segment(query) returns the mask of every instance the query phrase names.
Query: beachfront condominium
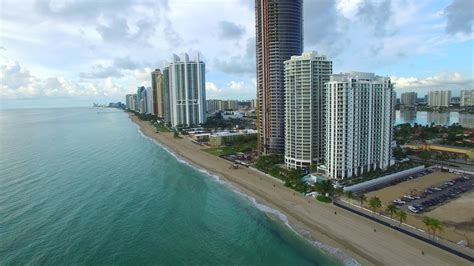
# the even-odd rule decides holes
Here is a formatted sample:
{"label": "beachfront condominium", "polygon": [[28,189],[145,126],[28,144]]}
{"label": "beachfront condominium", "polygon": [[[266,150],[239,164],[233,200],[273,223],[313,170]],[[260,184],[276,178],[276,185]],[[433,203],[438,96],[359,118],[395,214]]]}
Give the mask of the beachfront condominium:
{"label": "beachfront condominium", "polygon": [[474,90],[461,90],[460,95],[460,106],[464,107],[467,106],[474,106]]}
{"label": "beachfront condominium", "polygon": [[137,90],[137,101],[136,103],[137,107],[137,111],[142,114],[148,113],[147,112],[147,107],[148,103],[147,90],[144,86],[139,86]]}
{"label": "beachfront condominium", "polygon": [[153,92],[152,87],[147,87],[146,89],[147,93],[146,104],[146,114],[152,114],[153,106]]}
{"label": "beachfront condominium", "polygon": [[405,93],[401,93],[400,100],[400,104],[406,107],[410,107],[415,106],[415,105],[417,101],[417,93],[415,92],[407,92]]}
{"label": "beachfront condominium", "polygon": [[448,91],[430,91],[428,94],[428,105],[434,107],[448,107],[450,103],[451,97],[451,91],[447,90]]}
{"label": "beachfront condominium", "polygon": [[283,154],[284,150],[284,76],[284,67],[283,62],[289,59],[294,55],[300,55],[303,51],[303,0],[255,0],[256,34],[256,58],[257,74],[256,78],[257,88],[257,114],[258,146],[260,153],[266,154],[270,153]]}
{"label": "beachfront condominium", "polygon": [[170,113],[170,122],[172,127],[181,126],[190,126],[202,124],[206,121],[206,103],[205,80],[205,63],[201,61],[199,53],[197,53],[194,61],[190,61],[188,55],[184,53],[182,61],[177,55],[173,55],[173,61],[166,65],[164,72],[164,81],[167,82],[164,89],[169,91]]}
{"label": "beachfront condominium", "polygon": [[131,110],[135,111],[136,109],[135,105],[136,97],[138,95],[134,94],[127,94],[126,97],[126,108],[127,110]]}
{"label": "beachfront condominium", "polygon": [[325,170],[327,177],[342,179],[359,175],[377,169],[385,169],[390,165],[391,157],[391,145],[393,137],[394,111],[394,104],[396,100],[393,87],[390,78],[377,76],[372,73],[353,72],[349,73],[332,75],[330,80],[326,85],[326,136],[325,165],[320,168]]}
{"label": "beachfront condominium", "polygon": [[320,55],[315,52],[306,52],[299,56],[291,56],[291,59],[284,62],[285,72],[285,163],[288,168],[301,168],[308,167],[312,164],[322,162],[324,153],[325,133],[325,97],[326,99],[324,84],[329,81],[332,73],[332,62],[327,59],[325,55]]}
{"label": "beachfront condominium", "polygon": [[164,85],[164,79],[163,75],[159,69],[155,69],[151,74],[152,84],[153,93],[152,114],[162,119],[164,119],[169,108],[169,92],[164,89],[169,87]]}

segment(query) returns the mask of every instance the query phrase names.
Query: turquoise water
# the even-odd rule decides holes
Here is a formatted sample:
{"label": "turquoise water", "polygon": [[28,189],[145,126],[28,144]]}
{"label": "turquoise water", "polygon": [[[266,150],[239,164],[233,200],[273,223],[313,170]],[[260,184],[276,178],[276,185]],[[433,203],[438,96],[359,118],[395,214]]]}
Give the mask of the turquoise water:
{"label": "turquoise water", "polygon": [[64,109],[8,110],[0,113],[0,264],[99,264],[224,265],[341,265],[340,261],[301,239],[282,223],[260,211],[246,198],[238,194],[209,176],[181,162],[138,132],[136,126],[128,119],[127,114],[115,109],[74,108]]}

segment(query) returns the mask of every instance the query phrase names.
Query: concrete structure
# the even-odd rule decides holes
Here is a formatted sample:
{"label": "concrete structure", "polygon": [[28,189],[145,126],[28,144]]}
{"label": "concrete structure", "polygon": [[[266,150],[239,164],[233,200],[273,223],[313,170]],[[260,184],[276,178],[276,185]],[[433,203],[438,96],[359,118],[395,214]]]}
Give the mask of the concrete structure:
{"label": "concrete structure", "polygon": [[148,108],[148,103],[147,90],[144,86],[140,86],[137,90],[137,111],[142,114],[149,113],[147,112]]}
{"label": "concrete structure", "polygon": [[451,97],[451,91],[447,90],[449,91],[430,91],[428,94],[428,98],[427,102],[429,106],[436,107],[448,107],[450,103]]}
{"label": "concrete structure", "polygon": [[224,120],[235,119],[243,119],[244,115],[244,113],[243,112],[235,111],[226,111],[221,113],[222,117]]}
{"label": "concrete structure", "polygon": [[385,169],[390,165],[392,152],[393,126],[395,118],[394,105],[396,99],[390,78],[377,76],[372,73],[350,72],[352,73],[332,75],[331,81],[326,84],[326,140],[325,165],[324,169],[328,178],[349,178],[377,169]]}
{"label": "concrete structure", "polygon": [[293,55],[300,55],[303,51],[303,0],[255,0],[256,33],[257,101],[257,127],[259,132],[258,145],[259,151],[264,154],[273,153],[282,154],[284,150],[284,69],[283,62],[289,59]]}
{"label": "concrete structure", "polygon": [[152,114],[153,110],[153,92],[152,87],[147,87],[146,89],[147,93],[146,104],[146,114]]}
{"label": "concrete structure", "polygon": [[401,93],[400,100],[400,104],[404,106],[409,107],[415,106],[415,105],[417,101],[417,93],[415,92],[407,92],[405,93]]}
{"label": "concrete structure", "polygon": [[206,121],[206,103],[205,80],[205,63],[200,60],[199,53],[197,53],[194,61],[190,61],[188,55],[184,53],[183,62],[177,55],[173,55],[173,61],[166,66],[163,72],[164,78],[164,82],[169,82],[165,85],[164,90],[169,90],[170,98],[170,113],[169,117],[172,127],[180,126],[191,126],[201,124]]}
{"label": "concrete structure", "polygon": [[320,55],[315,52],[306,52],[299,56],[292,56],[291,59],[284,62],[285,68],[285,163],[288,168],[297,168],[308,167],[313,163],[322,162],[324,156],[325,140],[325,100],[326,96],[324,83],[329,82],[332,71],[332,62],[327,59],[324,55]]}
{"label": "concrete structure", "polygon": [[206,101],[206,110],[208,114],[212,114],[214,113],[222,110],[221,107],[221,100],[213,99]]}
{"label": "concrete structure", "polygon": [[460,95],[460,106],[464,107],[467,106],[474,106],[474,90],[461,90]]}
{"label": "concrete structure", "polygon": [[137,95],[135,94],[127,94],[126,97],[126,109],[129,110],[135,111],[136,109],[136,99]]}
{"label": "concrete structure", "polygon": [[209,144],[212,146],[216,147],[228,144],[230,144],[237,138],[242,137],[248,139],[254,138],[258,135],[256,130],[248,129],[244,129],[246,130],[242,130],[234,132],[224,131],[211,134],[209,138]]}
{"label": "concrete structure", "polygon": [[159,69],[154,70],[156,71],[151,72],[152,84],[153,93],[152,108],[152,114],[157,116],[160,118],[165,118],[165,114],[169,112],[169,92],[164,89],[169,87],[167,85],[165,88],[164,83],[163,75]]}

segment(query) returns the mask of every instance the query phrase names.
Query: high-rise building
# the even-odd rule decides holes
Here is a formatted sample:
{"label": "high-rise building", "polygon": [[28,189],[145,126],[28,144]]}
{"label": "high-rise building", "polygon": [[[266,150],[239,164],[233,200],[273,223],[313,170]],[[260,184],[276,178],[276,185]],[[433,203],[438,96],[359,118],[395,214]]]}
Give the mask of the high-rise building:
{"label": "high-rise building", "polygon": [[147,87],[146,89],[147,93],[146,102],[146,113],[148,114],[152,114],[153,106],[153,92],[152,87]]}
{"label": "high-rise building", "polygon": [[460,106],[464,107],[465,106],[474,106],[474,90],[461,90],[460,95]]}
{"label": "high-rise building", "polygon": [[136,94],[127,94],[126,97],[126,109],[135,111],[136,109],[135,104],[136,98]]}
{"label": "high-rise building", "polygon": [[256,24],[256,35],[257,99],[258,105],[257,110],[258,146],[261,153],[275,153],[282,154],[284,150],[284,62],[294,55],[300,55],[303,51],[303,0],[255,0]]}
{"label": "high-rise building", "polygon": [[324,170],[329,178],[349,178],[377,169],[385,169],[390,165],[391,157],[391,145],[393,137],[393,127],[395,115],[394,104],[396,100],[393,87],[390,78],[377,76],[372,73],[350,72],[352,73],[332,75],[330,82],[326,83],[326,145]]}
{"label": "high-rise building", "polygon": [[165,116],[165,109],[166,101],[169,97],[168,93],[164,90],[163,74],[161,73],[160,69],[155,69],[155,71],[151,72],[152,86],[153,91],[152,106],[152,114],[157,116],[160,118],[164,118]]}
{"label": "high-rise building", "polygon": [[284,62],[285,66],[285,163],[288,168],[297,168],[308,167],[313,163],[322,162],[324,153],[325,143],[325,89],[324,84],[329,81],[332,74],[332,62],[327,59],[325,55],[320,55],[315,52],[306,52],[299,56],[292,56],[291,59]]}
{"label": "high-rise building", "polygon": [[137,100],[138,112],[142,114],[148,113],[147,112],[147,106],[148,102],[147,95],[147,90],[144,86],[140,86],[137,90]]}
{"label": "high-rise building", "polygon": [[417,99],[417,93],[415,92],[407,92],[405,93],[401,93],[400,104],[407,107],[415,106]]}
{"label": "high-rise building", "polygon": [[221,110],[220,108],[221,104],[221,100],[213,99],[206,101],[206,109],[207,113],[211,114]]}
{"label": "high-rise building", "polygon": [[164,81],[169,83],[163,88],[170,91],[170,122],[173,127],[180,125],[185,126],[189,126],[201,124],[206,121],[206,103],[205,80],[205,63],[201,60],[198,52],[194,61],[190,61],[188,55],[184,53],[183,62],[177,55],[173,55],[173,61],[166,66],[163,72],[164,76]]}
{"label": "high-rise building", "polygon": [[450,103],[451,97],[451,91],[447,90],[448,91],[430,91],[428,94],[428,104],[429,106],[438,107],[448,107]]}

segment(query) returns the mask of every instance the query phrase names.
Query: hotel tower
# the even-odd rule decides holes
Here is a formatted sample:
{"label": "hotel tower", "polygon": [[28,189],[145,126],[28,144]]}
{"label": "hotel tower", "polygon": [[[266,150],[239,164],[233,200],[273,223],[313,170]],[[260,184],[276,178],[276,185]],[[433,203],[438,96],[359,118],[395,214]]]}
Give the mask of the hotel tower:
{"label": "hotel tower", "polygon": [[272,153],[283,154],[285,145],[284,144],[285,129],[284,124],[284,62],[294,55],[301,55],[303,48],[303,0],[255,0],[256,26],[256,57],[257,75],[256,79],[257,87],[257,114],[258,146],[260,153],[267,154]]}

